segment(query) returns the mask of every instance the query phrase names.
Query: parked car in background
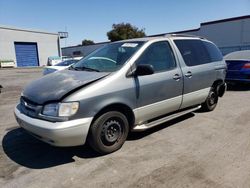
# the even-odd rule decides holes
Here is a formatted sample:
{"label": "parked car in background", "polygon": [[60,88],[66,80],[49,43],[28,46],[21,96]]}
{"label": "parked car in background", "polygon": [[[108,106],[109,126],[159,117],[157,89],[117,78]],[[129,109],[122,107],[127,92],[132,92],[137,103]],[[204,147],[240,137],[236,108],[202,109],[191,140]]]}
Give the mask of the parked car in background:
{"label": "parked car in background", "polygon": [[62,57],[58,56],[50,56],[49,58],[48,56],[47,65],[48,66],[52,66],[56,64],[61,62],[63,60]]}
{"label": "parked car in background", "polygon": [[66,69],[73,64],[79,61],[80,60],[74,59],[68,59],[70,60],[66,60],[56,64],[53,66],[47,66],[43,68],[43,75],[45,75],[58,71]]}
{"label": "parked car in background", "polygon": [[226,79],[227,81],[236,82],[249,82],[250,84],[250,50],[243,50],[245,51],[241,51],[233,52],[225,56],[224,58],[227,64],[228,69],[227,72]]}
{"label": "parked car in background", "polygon": [[218,48],[211,42],[203,38],[183,35],[168,35],[164,37],[158,37],[134,39],[110,43],[87,56],[67,69],[41,78],[33,82],[25,88],[20,98],[20,102],[15,109],[15,114],[18,124],[38,139],[55,146],[70,146],[83,145],[87,140],[92,148],[103,154],[111,153],[122,147],[130,131],[143,131],[198,109],[209,111],[214,110],[220,97],[222,97],[226,89],[226,85],[224,81],[226,73],[226,64]]}

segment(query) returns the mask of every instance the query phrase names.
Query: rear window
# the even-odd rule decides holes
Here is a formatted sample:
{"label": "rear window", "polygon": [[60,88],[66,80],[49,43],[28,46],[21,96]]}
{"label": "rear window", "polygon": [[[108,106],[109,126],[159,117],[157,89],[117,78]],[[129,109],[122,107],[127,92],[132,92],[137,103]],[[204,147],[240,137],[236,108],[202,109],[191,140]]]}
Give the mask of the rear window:
{"label": "rear window", "polygon": [[195,40],[174,40],[174,41],[180,52],[187,66],[194,66],[208,63],[216,61],[220,61],[222,60],[222,56],[220,52],[217,47],[213,44],[209,42],[198,40],[193,39]]}

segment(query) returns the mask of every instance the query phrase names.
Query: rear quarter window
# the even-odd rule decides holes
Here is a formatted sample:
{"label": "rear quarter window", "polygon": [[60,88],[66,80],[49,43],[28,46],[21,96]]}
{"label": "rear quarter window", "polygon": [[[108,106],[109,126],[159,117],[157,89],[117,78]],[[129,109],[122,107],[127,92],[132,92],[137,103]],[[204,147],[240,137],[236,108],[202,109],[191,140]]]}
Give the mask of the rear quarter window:
{"label": "rear quarter window", "polygon": [[184,40],[174,40],[174,41],[182,56],[187,66],[194,66],[208,63],[216,61],[220,61],[222,60],[222,56],[220,52],[217,47],[213,44],[209,42],[196,39],[188,39]]}
{"label": "rear quarter window", "polygon": [[205,46],[208,52],[210,57],[210,61],[212,62],[216,61],[220,61],[223,60],[223,57],[220,51],[217,47],[217,46],[210,42],[204,41],[203,42],[203,43]]}

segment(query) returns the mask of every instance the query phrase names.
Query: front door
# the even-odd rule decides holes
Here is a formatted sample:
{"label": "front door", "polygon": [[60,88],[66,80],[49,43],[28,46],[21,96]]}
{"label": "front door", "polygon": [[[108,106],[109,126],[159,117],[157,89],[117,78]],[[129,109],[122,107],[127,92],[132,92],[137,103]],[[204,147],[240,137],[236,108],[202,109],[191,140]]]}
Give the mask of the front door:
{"label": "front door", "polygon": [[134,110],[136,118],[136,124],[140,124],[145,122],[149,120],[179,109],[182,101],[182,97],[183,83],[181,70],[177,64],[176,60],[170,45],[168,41],[160,41],[151,44],[136,61],[136,65],[143,64],[149,64],[153,66],[154,70],[154,74],[150,75],[140,76],[134,78],[135,83],[136,93],[137,108]]}

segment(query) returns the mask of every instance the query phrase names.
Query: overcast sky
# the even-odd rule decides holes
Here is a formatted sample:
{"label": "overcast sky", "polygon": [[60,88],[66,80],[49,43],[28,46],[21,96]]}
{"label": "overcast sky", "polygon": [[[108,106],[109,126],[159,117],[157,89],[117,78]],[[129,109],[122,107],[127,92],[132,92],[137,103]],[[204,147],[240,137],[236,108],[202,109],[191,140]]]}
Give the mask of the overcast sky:
{"label": "overcast sky", "polygon": [[0,25],[5,25],[23,28],[49,31],[55,32],[68,30],[69,34],[69,38],[62,42],[62,46],[76,45],[81,43],[82,39],[90,39],[96,42],[108,41],[106,34],[112,27],[112,23],[128,22],[140,28],[144,28],[147,35],[178,31],[182,30],[198,28],[200,23],[215,20],[246,15],[250,15],[250,0],[121,0],[47,0],[0,0]]}

